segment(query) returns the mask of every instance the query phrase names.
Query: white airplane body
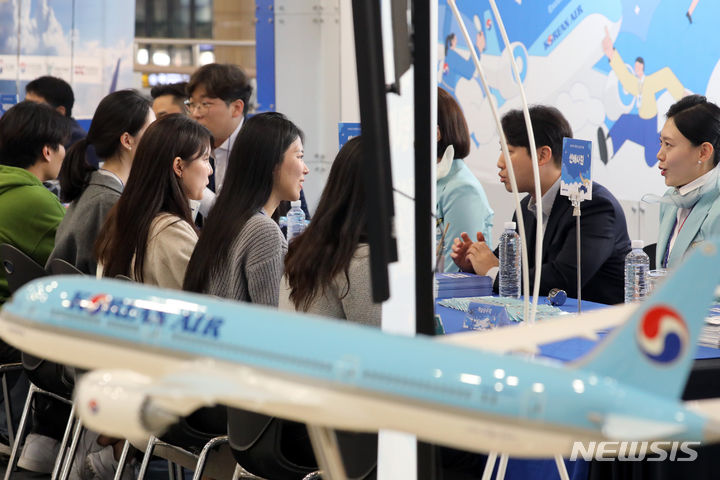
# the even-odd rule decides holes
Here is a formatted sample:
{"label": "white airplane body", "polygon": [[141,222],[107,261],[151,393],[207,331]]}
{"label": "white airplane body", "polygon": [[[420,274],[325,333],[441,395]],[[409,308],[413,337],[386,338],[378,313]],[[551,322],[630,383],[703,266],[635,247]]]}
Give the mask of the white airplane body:
{"label": "white airplane body", "polygon": [[720,440],[717,402],[681,403],[680,396],[690,368],[702,323],[720,276],[718,245],[709,243],[695,250],[682,267],[642,305],[606,309],[583,325],[585,316],[549,320],[533,326],[507,328],[517,335],[490,332],[487,338],[495,337],[497,351],[532,350],[532,337],[546,343],[624,322],[587,357],[572,365],[481,350],[485,334],[460,334],[442,339],[390,335],[377,329],[178,291],[164,290],[126,282],[69,277],[49,277],[22,287],[0,312],[0,337],[20,349],[50,360],[96,371],[85,375],[76,387],[76,406],[85,425],[96,431],[132,439],[160,433],[177,419],[205,405],[221,404],[326,427],[363,431],[390,429],[409,432],[428,442],[481,452],[494,451],[522,457],[570,456],[574,441],[689,441],[712,442]]}

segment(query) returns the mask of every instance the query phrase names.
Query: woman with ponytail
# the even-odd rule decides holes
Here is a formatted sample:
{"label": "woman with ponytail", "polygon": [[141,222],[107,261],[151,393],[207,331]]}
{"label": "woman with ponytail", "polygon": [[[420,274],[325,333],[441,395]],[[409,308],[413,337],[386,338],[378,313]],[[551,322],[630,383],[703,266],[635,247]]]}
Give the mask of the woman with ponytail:
{"label": "woman with ponytail", "polygon": [[[96,266],[93,251],[95,241],[108,213],[118,200],[129,175],[137,145],[147,126],[155,120],[150,101],[134,90],[120,90],[112,93],[103,98],[95,111],[87,137],[75,143],[68,151],[59,176],[61,189],[60,200],[70,205],[55,237],[55,247],[47,262],[59,257],[74,265],[85,274],[95,274]],[[101,161],[100,168],[93,167],[86,161],[86,152],[91,146]]]}

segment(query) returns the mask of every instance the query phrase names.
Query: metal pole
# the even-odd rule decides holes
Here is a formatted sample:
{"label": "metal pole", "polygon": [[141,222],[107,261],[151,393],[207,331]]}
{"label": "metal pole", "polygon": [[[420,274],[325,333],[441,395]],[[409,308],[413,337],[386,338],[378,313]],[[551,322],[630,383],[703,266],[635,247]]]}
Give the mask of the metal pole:
{"label": "metal pole", "polygon": [[581,242],[580,217],[581,213],[580,206],[581,201],[576,197],[572,198],[573,208],[574,206],[573,214],[576,218],[576,254],[577,286],[577,309],[578,313],[581,313],[581,288],[582,284],[581,279]]}

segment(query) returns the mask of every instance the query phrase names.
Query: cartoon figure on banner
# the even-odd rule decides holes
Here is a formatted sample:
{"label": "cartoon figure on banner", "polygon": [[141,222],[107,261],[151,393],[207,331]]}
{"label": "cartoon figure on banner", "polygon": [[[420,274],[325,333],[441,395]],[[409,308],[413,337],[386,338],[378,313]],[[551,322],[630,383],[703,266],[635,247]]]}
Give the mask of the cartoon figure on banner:
{"label": "cartoon figure on banner", "polygon": [[[643,57],[637,57],[634,66],[634,74],[629,72],[619,52],[615,49],[607,27],[605,27],[605,36],[602,41],[602,49],[624,90],[636,97],[637,113],[623,113],[612,126],[606,136],[602,128],[598,127],[598,143],[601,159],[605,164],[620,150],[626,141],[633,141],[644,148],[644,157],[648,166],[652,167],[657,163],[658,125],[657,121],[658,111],[656,94],[667,89],[674,99],[678,100],[684,96],[685,88],[669,67],[665,67],[658,71],[649,75],[645,75],[645,63]],[[606,138],[612,141],[612,152],[609,147]]]}
{"label": "cartoon figure on banner", "polygon": [[[442,64],[441,81],[441,86],[457,99],[455,95],[455,89],[460,78],[472,79],[475,73],[475,66],[471,57],[466,58],[456,50],[458,39],[456,33],[450,33],[445,39],[445,58]],[[481,30],[477,32],[475,44],[479,56],[485,50],[486,42],[484,34]]]}

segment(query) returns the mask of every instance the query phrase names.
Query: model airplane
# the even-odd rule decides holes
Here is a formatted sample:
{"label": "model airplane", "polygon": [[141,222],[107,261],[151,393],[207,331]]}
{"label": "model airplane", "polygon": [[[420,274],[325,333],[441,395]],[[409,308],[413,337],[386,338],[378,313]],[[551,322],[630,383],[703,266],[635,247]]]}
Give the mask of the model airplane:
{"label": "model airplane", "polygon": [[[372,328],[204,296],[111,280],[98,281],[79,277],[49,277],[24,286],[0,312],[0,335],[7,342],[34,355],[96,371],[85,376],[76,387],[76,406],[84,424],[94,430],[131,439],[159,433],[176,419],[206,405],[222,404],[304,422],[311,425],[361,431],[389,429],[411,432],[426,441],[479,452],[495,451],[523,457],[569,456],[575,441],[690,441],[713,442],[720,440],[719,411],[715,402],[684,404],[679,399],[687,378],[704,317],[720,276],[718,243],[707,243],[695,249],[684,264],[642,304],[608,309],[592,316],[565,317],[526,327],[512,327],[487,334],[460,334],[441,339],[395,336]],[[587,357],[570,365],[481,350],[482,339],[495,337],[496,350],[531,350],[530,339],[546,342],[622,323]]]}

